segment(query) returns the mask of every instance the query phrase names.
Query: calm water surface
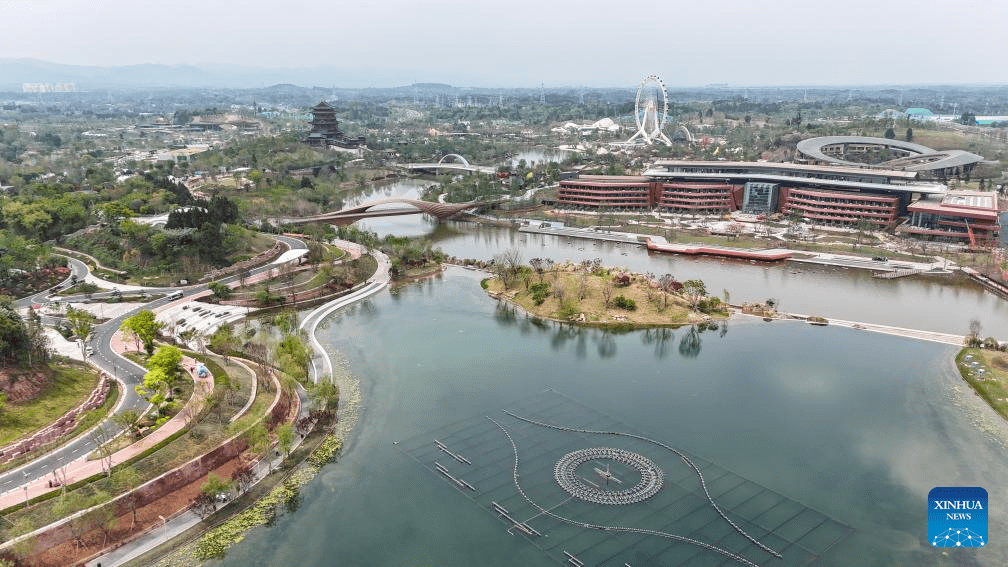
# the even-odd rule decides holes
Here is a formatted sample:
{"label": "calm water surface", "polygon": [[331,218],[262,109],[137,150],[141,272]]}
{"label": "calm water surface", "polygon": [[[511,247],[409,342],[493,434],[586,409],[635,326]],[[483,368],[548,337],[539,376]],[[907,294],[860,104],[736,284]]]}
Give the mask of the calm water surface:
{"label": "calm water surface", "polygon": [[[670,273],[680,280],[699,278],[705,282],[710,293],[720,296],[727,289],[733,302],[762,302],[773,297],[783,311],[965,335],[972,319],[981,321],[984,336],[1008,337],[1008,304],[969,280],[950,276],[915,277],[890,280],[874,279],[869,271],[793,263],[759,264],[726,260],[649,253],[642,247],[521,233],[509,229],[458,222],[439,223],[420,215],[364,220],[358,224],[381,235],[430,236],[436,246],[453,256],[488,260],[508,248],[519,248],[525,261],[535,257],[548,257],[557,261],[602,258],[605,265],[625,267],[636,272]],[[386,187],[390,193],[415,191],[416,181],[412,180],[407,185]]]}
{"label": "calm water surface", "polygon": [[[1008,561],[1007,524],[1002,481],[1007,475],[1002,424],[964,388],[950,361],[955,348],[833,327],[815,328],[796,323],[732,320],[725,328],[693,335],[686,329],[618,334],[535,323],[486,297],[478,284],[481,274],[452,267],[443,277],[380,295],[336,315],[318,335],[327,348],[342,353],[361,380],[364,409],[342,457],[305,488],[298,511],[281,516],[274,526],[254,530],[219,563],[226,565],[448,565],[535,566],[557,564],[523,538],[509,535],[503,524],[404,453],[394,442],[417,438],[446,425],[491,415],[550,386],[600,413],[708,461],[854,529],[850,535],[827,552],[817,565],[1005,565]],[[927,545],[926,495],[932,487],[949,485],[985,485],[991,496],[991,545],[981,550],[951,550],[947,557]],[[745,265],[750,278],[763,274],[769,288],[798,278]],[[702,551],[698,564],[736,564]],[[507,238],[506,234],[453,237],[462,241]],[[613,541],[613,555],[636,542]],[[829,282],[839,277],[819,272],[813,281]],[[669,262],[636,253],[637,262]],[[855,287],[875,284],[855,279]]]}

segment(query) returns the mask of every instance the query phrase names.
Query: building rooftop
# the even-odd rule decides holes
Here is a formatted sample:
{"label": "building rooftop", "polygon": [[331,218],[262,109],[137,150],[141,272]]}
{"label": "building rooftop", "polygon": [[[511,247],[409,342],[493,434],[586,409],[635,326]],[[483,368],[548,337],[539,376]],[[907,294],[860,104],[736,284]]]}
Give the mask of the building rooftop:
{"label": "building rooftop", "polygon": [[953,216],[966,216],[972,218],[983,219],[990,222],[997,223],[998,215],[997,193],[960,190],[958,191],[950,191],[944,195],[932,195],[926,196],[910,204],[908,210],[912,212],[923,212]]}
{"label": "building rooftop", "polygon": [[882,176],[908,181],[917,179],[917,173],[900,170],[890,170],[873,168],[869,169],[858,167],[811,165],[783,162],[715,161],[665,160],[656,160],[653,165],[667,168],[674,167],[704,167],[721,168],[776,169],[783,169],[792,171],[817,174],[822,173],[835,173],[839,175]]}
{"label": "building rooftop", "polygon": [[954,190],[948,192],[944,197],[941,202],[943,206],[952,207],[962,207],[986,209],[998,211],[997,194],[993,192],[985,192],[965,190]]}
{"label": "building rooftop", "polygon": [[645,183],[650,181],[650,178],[646,176],[631,176],[625,175],[621,176],[615,175],[579,175],[578,178],[570,180],[571,181],[581,180],[584,181],[605,181],[617,183]]}
{"label": "building rooftop", "polygon": [[[934,150],[922,145],[895,139],[860,136],[825,136],[800,140],[797,145],[798,152],[812,160],[854,168],[891,170],[896,169],[905,170],[909,172],[938,170],[967,167],[983,161],[984,157],[962,150]],[[898,158],[873,165],[854,162],[841,157],[824,154],[823,147],[839,144],[890,147],[908,152],[913,155]]]}
{"label": "building rooftop", "polygon": [[726,180],[742,178],[747,181],[759,181],[775,183],[795,183],[847,190],[911,194],[944,194],[947,189],[945,185],[929,183],[910,183],[918,177],[916,172],[856,168],[771,162],[691,161],[669,160],[659,160],[643,174],[653,178],[674,178],[678,180]]}

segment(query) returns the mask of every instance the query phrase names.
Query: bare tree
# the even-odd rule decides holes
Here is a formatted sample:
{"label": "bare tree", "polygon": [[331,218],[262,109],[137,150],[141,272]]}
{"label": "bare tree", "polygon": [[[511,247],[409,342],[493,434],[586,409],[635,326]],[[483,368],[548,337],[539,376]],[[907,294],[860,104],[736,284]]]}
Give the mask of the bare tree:
{"label": "bare tree", "polygon": [[505,288],[508,289],[521,271],[522,263],[521,252],[516,248],[510,248],[499,254],[494,256],[493,261],[493,269],[495,273],[501,280]]}
{"label": "bare tree", "polygon": [[543,283],[544,273],[546,268],[545,261],[541,258],[535,257],[537,258],[532,258],[529,262],[530,266],[537,275],[539,279],[540,283]]}
{"label": "bare tree", "polygon": [[646,296],[648,301],[658,306],[660,297],[657,280],[657,276],[651,272],[647,272],[645,275],[645,281],[644,283]]}
{"label": "bare tree", "polygon": [[133,493],[134,488],[140,483],[140,476],[133,467],[129,466],[118,469],[113,476],[117,489],[129,493],[125,500],[126,510],[132,513],[132,519],[130,529],[134,529],[136,522],[136,510],[139,503],[139,499],[137,494]]}
{"label": "bare tree", "polygon": [[614,287],[611,280],[607,280],[604,284],[601,292],[604,300],[605,307],[608,308],[614,291]]}
{"label": "bare tree", "polygon": [[215,496],[202,492],[200,492],[194,499],[190,508],[200,517],[201,520],[205,520],[211,514],[216,511],[216,500]]}
{"label": "bare tree", "polygon": [[974,337],[979,337],[982,330],[982,326],[979,320],[974,318],[969,321],[969,327],[970,335]]}
{"label": "bare tree", "polygon": [[565,298],[565,289],[561,282],[557,281],[552,287],[554,297],[562,304]]}
{"label": "bare tree", "polygon": [[588,284],[588,277],[589,273],[584,270],[580,272],[578,280],[579,294],[579,300],[584,300],[587,294]]}
{"label": "bare tree", "polygon": [[239,494],[246,491],[252,484],[255,476],[251,466],[247,463],[241,463],[236,468],[232,474],[231,479],[232,483]]}
{"label": "bare tree", "polygon": [[679,284],[673,275],[666,273],[661,276],[658,281],[658,287],[662,294],[663,304],[662,309],[668,308],[667,307],[669,295],[675,292],[677,287],[681,288],[681,284]]}
{"label": "bare tree", "polygon": [[101,463],[103,473],[108,477],[111,473],[113,449],[111,445],[112,437],[103,427],[96,427],[91,434],[92,440],[96,447],[95,451],[98,455]]}

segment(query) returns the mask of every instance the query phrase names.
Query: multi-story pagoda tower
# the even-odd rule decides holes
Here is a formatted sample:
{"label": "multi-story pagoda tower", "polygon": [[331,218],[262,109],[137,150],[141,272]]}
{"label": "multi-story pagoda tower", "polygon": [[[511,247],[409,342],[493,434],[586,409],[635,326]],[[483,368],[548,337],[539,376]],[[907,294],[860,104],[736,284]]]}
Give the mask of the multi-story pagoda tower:
{"label": "multi-story pagoda tower", "polygon": [[326,148],[333,145],[345,148],[352,148],[365,146],[365,137],[349,138],[340,129],[335,109],[324,101],[311,108],[312,120],[312,127],[303,142],[312,146]]}

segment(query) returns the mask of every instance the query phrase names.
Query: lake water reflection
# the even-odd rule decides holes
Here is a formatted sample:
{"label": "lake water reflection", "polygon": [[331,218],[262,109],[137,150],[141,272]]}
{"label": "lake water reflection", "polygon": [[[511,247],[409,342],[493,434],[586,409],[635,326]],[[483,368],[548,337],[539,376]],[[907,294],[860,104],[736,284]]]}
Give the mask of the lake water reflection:
{"label": "lake water reflection", "polygon": [[[669,444],[851,528],[853,532],[819,558],[822,565],[1007,564],[1008,556],[1006,510],[991,507],[991,545],[981,550],[951,550],[947,558],[927,545],[927,492],[935,486],[985,485],[996,503],[1004,496],[999,484],[1008,470],[1003,457],[1003,423],[986,432],[975,424],[990,422],[991,412],[964,388],[949,360],[956,348],[839,328],[738,318],[703,331],[688,328],[613,333],[540,322],[486,297],[479,285],[481,274],[453,267],[442,277],[381,294],[332,318],[319,334],[325,347],[340,352],[360,379],[364,404],[361,418],[341,459],[305,488],[299,511],[281,516],[273,527],[256,529],[221,562],[226,565],[556,565],[555,558],[519,537],[441,478],[415,462],[393,443],[419,438],[450,425],[502,414],[501,410],[553,388],[595,412]],[[613,538],[605,541],[606,565],[644,565],[647,552],[664,561],[675,554],[671,541],[654,547],[637,537]],[[692,552],[693,564],[735,564],[708,552]]]}
{"label": "lake water reflection", "polygon": [[680,280],[699,278],[704,280],[710,293],[720,296],[727,289],[733,302],[762,302],[773,297],[783,311],[957,334],[967,334],[972,318],[981,321],[984,336],[1008,336],[1008,304],[967,279],[949,276],[922,276],[890,280],[875,279],[869,271],[792,263],[759,264],[704,257],[690,257],[648,253],[643,247],[522,233],[505,228],[458,222],[439,223],[424,216],[416,215],[364,220],[359,225],[382,235],[429,236],[436,246],[452,256],[487,260],[509,248],[517,248],[525,261],[534,257],[548,257],[557,261],[602,258],[604,265],[624,267],[637,272],[671,273]]}

